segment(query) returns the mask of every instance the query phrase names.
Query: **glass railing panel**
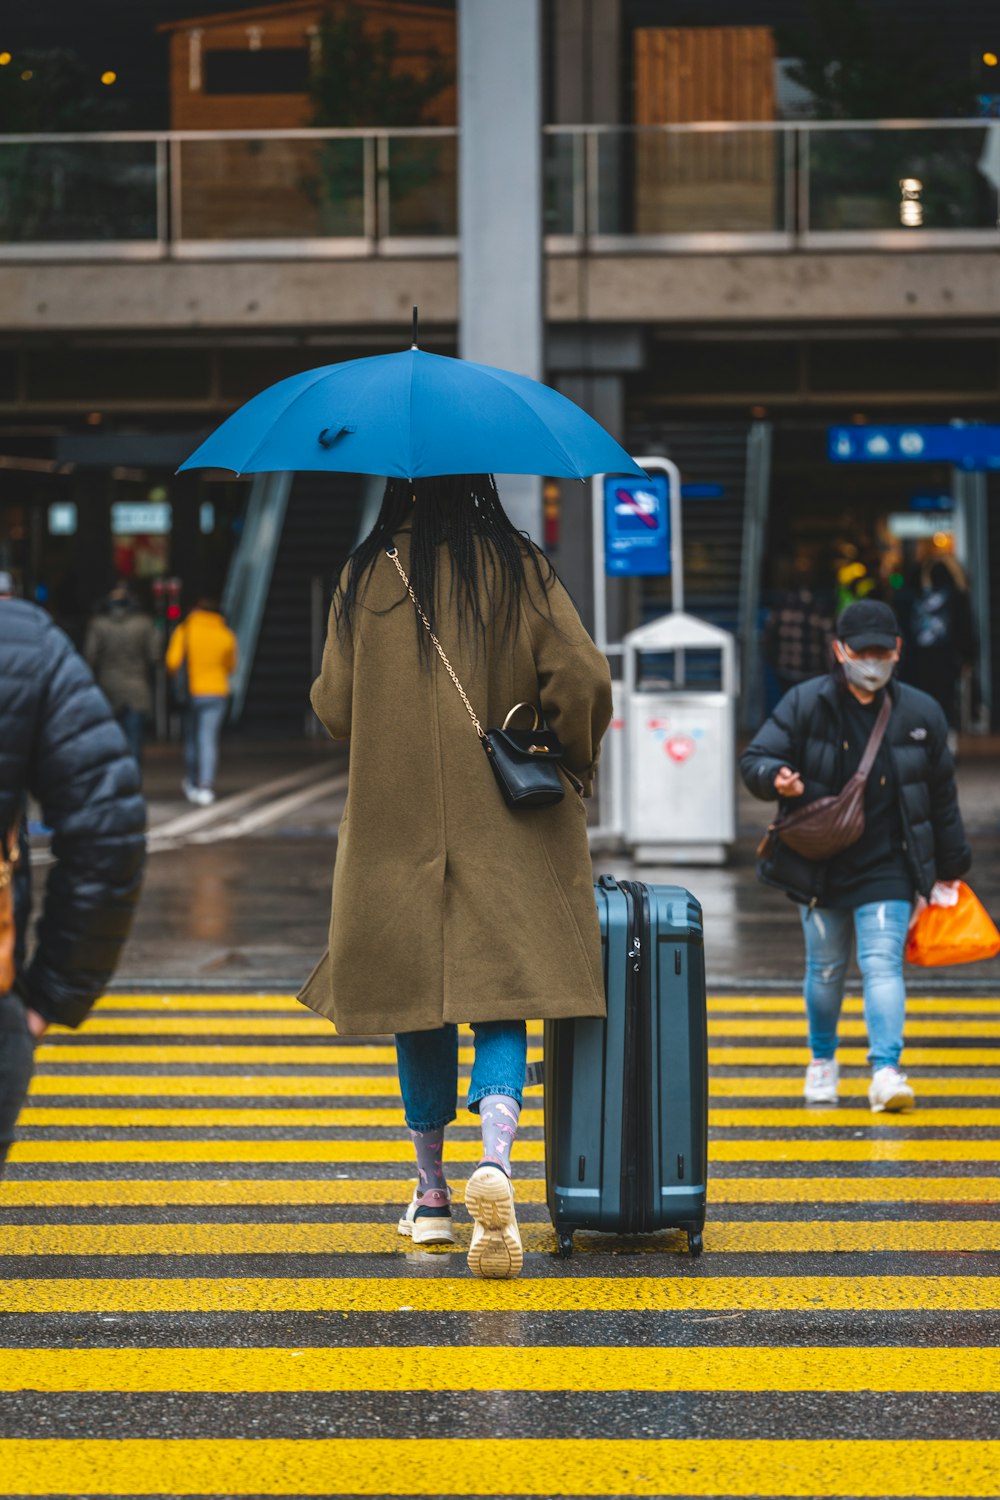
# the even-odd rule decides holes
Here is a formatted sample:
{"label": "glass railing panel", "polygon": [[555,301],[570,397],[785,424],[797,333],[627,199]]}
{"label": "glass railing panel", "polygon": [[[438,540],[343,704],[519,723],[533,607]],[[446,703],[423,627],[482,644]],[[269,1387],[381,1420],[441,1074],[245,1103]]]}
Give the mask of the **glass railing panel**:
{"label": "glass railing panel", "polygon": [[547,235],[568,236],[582,232],[582,226],[578,222],[577,204],[581,201],[583,184],[584,132],[561,131],[557,133],[546,134],[543,140],[543,199],[544,231]]}
{"label": "glass railing panel", "polygon": [[1000,127],[986,124],[981,128],[899,127],[809,131],[804,167],[809,173],[809,230],[831,232],[905,230],[918,237],[921,231],[991,229],[997,226],[997,181],[1000,174],[1000,135],[990,134]]}
{"label": "glass railing panel", "polygon": [[422,238],[452,238],[458,235],[458,144],[457,135],[411,137],[393,135],[382,142],[383,155],[381,200],[383,205],[380,234],[384,236]]}
{"label": "glass railing panel", "polygon": [[156,241],[158,231],[157,143],[146,141],[87,141],[14,143],[0,141],[0,244],[54,244]]}
{"label": "glass railing panel", "polygon": [[697,130],[642,128],[633,132],[608,134],[600,137],[597,193],[599,232],[657,236],[714,233],[746,234],[779,232],[784,226],[784,133],[779,129],[750,129],[736,127],[717,130]]}
{"label": "glass railing panel", "polygon": [[201,241],[256,241],[362,237],[365,232],[364,140],[360,138],[262,138],[181,140],[175,148],[175,170],[179,162],[179,183],[174,184],[179,211],[174,231],[178,239]]}

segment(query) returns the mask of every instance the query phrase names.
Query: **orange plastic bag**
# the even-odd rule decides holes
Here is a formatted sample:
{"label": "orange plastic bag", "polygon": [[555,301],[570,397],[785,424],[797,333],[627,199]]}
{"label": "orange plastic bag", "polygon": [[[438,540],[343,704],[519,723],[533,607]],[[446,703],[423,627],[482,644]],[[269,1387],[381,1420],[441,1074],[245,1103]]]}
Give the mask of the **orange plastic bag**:
{"label": "orange plastic bag", "polygon": [[908,937],[905,956],[909,962],[922,966],[947,966],[990,959],[1000,953],[1000,932],[968,884],[959,881],[959,898],[957,904],[950,907],[928,906],[923,909]]}

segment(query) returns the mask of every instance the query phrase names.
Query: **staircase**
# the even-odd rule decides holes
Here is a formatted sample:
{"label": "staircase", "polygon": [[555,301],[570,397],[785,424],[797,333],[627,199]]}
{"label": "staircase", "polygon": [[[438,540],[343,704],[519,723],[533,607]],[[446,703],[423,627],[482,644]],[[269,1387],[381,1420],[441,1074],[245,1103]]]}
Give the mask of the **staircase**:
{"label": "staircase", "polygon": [[335,582],[346,559],[357,542],[365,481],[354,475],[301,473],[294,475],[240,725],[246,733],[259,736],[298,737],[310,720],[309,691],[314,674],[313,605],[315,579],[322,579],[322,605],[324,621]]}

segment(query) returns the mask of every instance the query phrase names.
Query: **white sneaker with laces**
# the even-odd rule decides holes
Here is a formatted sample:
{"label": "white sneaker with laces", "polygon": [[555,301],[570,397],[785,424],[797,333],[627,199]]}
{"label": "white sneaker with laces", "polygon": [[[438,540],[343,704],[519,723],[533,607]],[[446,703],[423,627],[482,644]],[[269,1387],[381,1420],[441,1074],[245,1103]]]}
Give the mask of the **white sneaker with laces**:
{"label": "white sneaker with laces", "polygon": [[482,1163],[470,1177],[466,1186],[465,1203],[474,1221],[473,1233],[467,1260],[469,1269],[475,1276],[493,1279],[510,1279],[519,1275],[523,1265],[523,1249],[515,1213],[513,1184],[500,1167]]}
{"label": "white sneaker with laces", "polygon": [[837,1103],[838,1099],[839,1065],[835,1059],[814,1059],[809,1064],[806,1072],[804,1088],[804,1097],[807,1105],[832,1105]]}
{"label": "white sneaker with laces", "polygon": [[211,806],[215,801],[215,794],[213,790],[209,788],[199,787],[194,791],[194,800],[198,806],[204,807]]}
{"label": "white sneaker with laces", "polygon": [[875,1070],[868,1092],[871,1110],[876,1113],[888,1111],[895,1112],[911,1109],[915,1106],[915,1094],[904,1073],[894,1066],[886,1066]]}
{"label": "white sneaker with laces", "polygon": [[415,1187],[411,1201],[398,1223],[399,1233],[412,1239],[414,1246],[439,1243],[455,1244],[455,1235],[453,1231],[450,1203],[445,1208],[423,1205]]}

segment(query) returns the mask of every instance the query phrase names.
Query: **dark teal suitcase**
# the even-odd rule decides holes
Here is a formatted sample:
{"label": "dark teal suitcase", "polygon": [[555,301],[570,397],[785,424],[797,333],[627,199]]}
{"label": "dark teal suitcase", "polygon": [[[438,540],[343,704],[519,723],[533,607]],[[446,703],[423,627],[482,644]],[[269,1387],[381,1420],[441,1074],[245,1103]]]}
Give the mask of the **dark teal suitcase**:
{"label": "dark teal suitcase", "polygon": [[707,1023],[702,916],[699,902],[681,887],[648,885],[602,876],[595,889],[600,918],[608,1018],[551,1021],[545,1025],[545,1121],[547,1201],[563,1256],[571,1254],[576,1229],[635,1234],[673,1227],[686,1229],[690,1253],[700,1255],[705,1217],[707,1164]]}

